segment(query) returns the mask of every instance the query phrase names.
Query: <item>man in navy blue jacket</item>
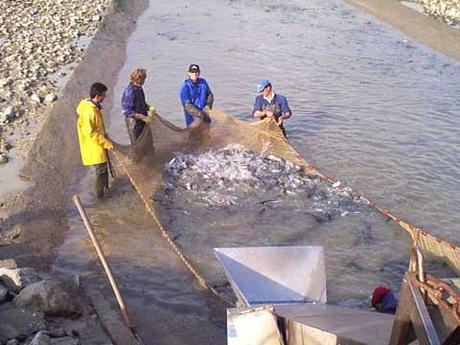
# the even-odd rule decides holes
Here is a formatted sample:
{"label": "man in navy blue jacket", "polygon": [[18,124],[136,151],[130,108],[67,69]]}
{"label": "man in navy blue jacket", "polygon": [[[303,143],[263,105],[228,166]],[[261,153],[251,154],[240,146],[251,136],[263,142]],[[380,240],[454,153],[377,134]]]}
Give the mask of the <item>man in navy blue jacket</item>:
{"label": "man in navy blue jacket", "polygon": [[145,95],[142,87],[147,77],[146,70],[138,68],[131,73],[130,78],[130,84],[125,89],[122,96],[122,109],[125,116],[126,124],[128,131],[128,133],[131,144],[135,143],[144,128],[146,123],[150,122],[150,118],[148,115],[148,111],[155,111],[154,107],[147,104],[145,99]]}
{"label": "man in navy blue jacket", "polygon": [[261,119],[268,117],[273,118],[277,123],[286,138],[286,134],[283,123],[285,119],[288,119],[292,114],[291,110],[288,105],[286,97],[274,93],[270,80],[264,79],[257,84],[257,91],[259,94],[256,98],[254,104],[252,113],[254,117]]}
{"label": "man in navy blue jacket", "polygon": [[212,107],[214,99],[213,93],[212,93],[208,84],[204,78],[200,78],[200,67],[196,64],[191,64],[188,69],[188,77],[184,82],[180,90],[180,98],[183,106],[186,125],[188,127],[192,125],[197,126],[204,122],[209,124],[211,120],[208,113]]}

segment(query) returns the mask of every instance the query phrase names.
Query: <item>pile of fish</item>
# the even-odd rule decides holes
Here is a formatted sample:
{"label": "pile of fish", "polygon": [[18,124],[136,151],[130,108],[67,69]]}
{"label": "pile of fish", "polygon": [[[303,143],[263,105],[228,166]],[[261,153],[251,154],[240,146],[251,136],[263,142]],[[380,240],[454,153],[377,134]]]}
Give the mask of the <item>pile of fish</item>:
{"label": "pile of fish", "polygon": [[321,223],[332,219],[338,216],[360,212],[359,206],[365,202],[353,200],[350,188],[337,188],[321,181],[319,178],[306,175],[301,167],[272,155],[262,155],[252,152],[240,145],[230,145],[222,149],[212,149],[199,155],[194,155],[178,153],[165,167],[167,177],[165,183],[164,195],[174,200],[186,200],[195,205],[202,204],[207,208],[230,207],[248,207],[255,204],[263,205],[270,208],[284,208],[292,211],[301,210],[308,213]]}

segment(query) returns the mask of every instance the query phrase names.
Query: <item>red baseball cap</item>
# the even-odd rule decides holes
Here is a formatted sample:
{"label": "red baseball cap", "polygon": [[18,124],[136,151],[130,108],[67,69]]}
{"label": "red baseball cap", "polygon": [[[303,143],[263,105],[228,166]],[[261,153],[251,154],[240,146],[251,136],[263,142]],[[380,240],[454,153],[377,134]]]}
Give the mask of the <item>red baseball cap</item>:
{"label": "red baseball cap", "polygon": [[374,289],[374,290],[372,294],[371,303],[372,306],[374,307],[378,306],[377,305],[382,299],[382,298],[391,290],[385,287],[381,286]]}

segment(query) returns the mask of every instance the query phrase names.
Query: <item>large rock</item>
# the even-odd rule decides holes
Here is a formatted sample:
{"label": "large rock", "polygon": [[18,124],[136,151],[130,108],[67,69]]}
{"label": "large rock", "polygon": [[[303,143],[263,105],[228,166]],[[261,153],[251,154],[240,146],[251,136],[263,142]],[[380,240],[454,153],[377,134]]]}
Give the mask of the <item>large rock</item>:
{"label": "large rock", "polygon": [[66,337],[56,338],[51,338],[48,334],[47,332],[39,331],[34,337],[30,343],[30,345],[81,345],[81,343],[79,339],[67,336]]}
{"label": "large rock", "polygon": [[50,345],[51,343],[51,339],[47,333],[42,331],[39,331],[34,337],[30,343],[30,345]]}
{"label": "large rock", "polygon": [[47,315],[54,316],[78,316],[82,313],[79,307],[74,301],[73,297],[68,292],[63,289],[59,283],[51,280],[45,280],[40,282],[31,284],[25,288],[17,295],[13,301],[14,304],[19,307],[35,309],[43,312]]}
{"label": "large rock", "polygon": [[0,303],[4,302],[6,297],[8,293],[8,289],[0,283]]}
{"label": "large rock", "polygon": [[37,312],[32,313],[23,309],[7,308],[3,310],[0,310],[0,342],[6,343],[8,340],[31,335],[41,330],[45,330],[45,322],[43,317],[43,313]]}
{"label": "large rock", "polygon": [[51,338],[51,340],[50,345],[81,345],[81,343],[79,339],[71,337],[65,337],[61,338]]}
{"label": "large rock", "polygon": [[[12,259],[3,259],[5,260],[0,260],[0,268],[3,268],[14,269],[18,268],[18,264],[17,264],[16,260]],[[6,147],[8,146],[4,145],[6,149]]]}
{"label": "large rock", "polygon": [[18,268],[12,269],[0,267],[0,280],[10,291],[18,292],[29,284],[37,282],[41,280],[35,269],[31,268]]}

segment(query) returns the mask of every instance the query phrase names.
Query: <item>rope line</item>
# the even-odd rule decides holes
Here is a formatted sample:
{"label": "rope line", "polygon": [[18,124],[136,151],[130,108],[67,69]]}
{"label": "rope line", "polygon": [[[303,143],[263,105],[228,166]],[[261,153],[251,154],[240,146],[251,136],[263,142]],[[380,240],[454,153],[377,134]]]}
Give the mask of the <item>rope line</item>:
{"label": "rope line", "polygon": [[183,262],[187,268],[197,280],[201,287],[209,291],[230,306],[234,306],[236,304],[231,300],[229,299],[221,293],[220,293],[210,284],[207,281],[195,268],[189,260],[187,259],[178,246],[173,240],[166,229],[165,229],[156,215],[151,205],[154,202],[151,200],[147,200],[136,183],[134,179],[128,170],[122,162],[122,159],[120,158],[118,153],[114,150],[113,152],[123,171],[125,172],[136,191],[145,205],[147,212],[150,214],[161,233],[162,237],[166,240],[172,250],[179,258]]}
{"label": "rope line", "polygon": [[[414,245],[417,243],[418,235],[420,233],[425,236],[430,236],[438,242],[448,246],[454,250],[459,249],[457,245],[440,239],[430,234],[426,231],[415,226],[407,222],[396,216],[388,210],[381,208],[367,198],[360,194],[353,191],[350,193],[353,198],[365,200],[368,206],[375,209],[380,213],[389,218],[409,233]],[[294,152],[296,157],[299,156],[304,163],[307,170],[311,170],[317,176],[324,181],[328,182],[332,184],[338,184],[338,187],[342,186],[345,187],[340,181],[336,181],[331,177],[318,171],[316,167],[306,161],[299,153],[296,149],[289,144]]]}

